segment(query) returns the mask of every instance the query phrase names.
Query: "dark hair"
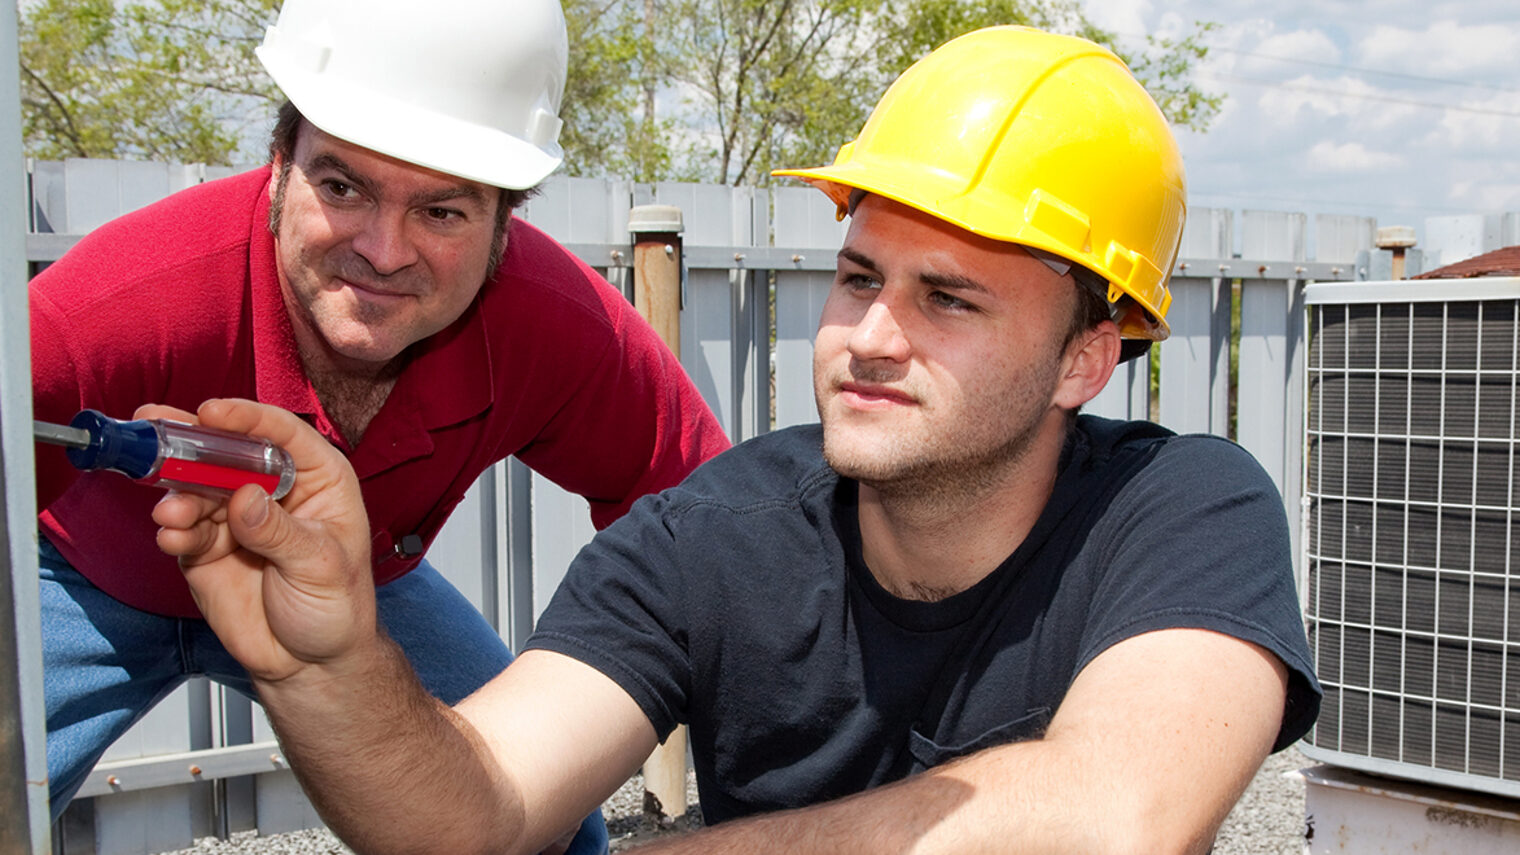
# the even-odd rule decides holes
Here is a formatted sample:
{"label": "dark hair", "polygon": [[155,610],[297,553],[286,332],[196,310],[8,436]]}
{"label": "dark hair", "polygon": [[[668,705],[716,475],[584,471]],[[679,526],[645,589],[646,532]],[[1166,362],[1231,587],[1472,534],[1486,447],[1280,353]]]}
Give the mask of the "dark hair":
{"label": "dark hair", "polygon": [[286,99],[278,109],[275,124],[271,131],[269,150],[270,161],[281,160],[288,163],[293,156],[297,132],[304,117],[291,101]]}
{"label": "dark hair", "polygon": [[[278,109],[275,124],[271,131],[269,147],[270,163],[279,162],[279,171],[275,177],[276,187],[269,214],[269,226],[271,233],[278,233],[285,192],[299,129],[305,120],[298,108],[288,98]],[[525,189],[499,188],[499,192],[487,279],[493,278],[503,253],[506,230],[511,213],[541,191],[538,186]]]}
{"label": "dark hair", "polygon": [[1107,300],[1107,283],[1104,278],[1084,267],[1073,265],[1070,271],[1076,285],[1077,299],[1071,320],[1062,344],[1063,348],[1070,343],[1080,334],[1096,327],[1102,322],[1113,318],[1113,306]]}

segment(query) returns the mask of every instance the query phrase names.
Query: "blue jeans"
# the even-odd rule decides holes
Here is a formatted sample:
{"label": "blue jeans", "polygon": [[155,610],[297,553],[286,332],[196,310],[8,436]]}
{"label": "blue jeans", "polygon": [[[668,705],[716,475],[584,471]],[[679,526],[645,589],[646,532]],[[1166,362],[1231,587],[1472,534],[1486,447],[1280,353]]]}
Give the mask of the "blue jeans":
{"label": "blue jeans", "polygon": [[[93,586],[43,538],[39,552],[48,766],[50,775],[52,817],[55,821],[108,747],[151,708],[191,676],[203,675],[254,699],[255,695],[247,673],[227,652],[203,620],[161,617],[126,606]],[[417,569],[377,589],[378,618],[406,654],[424,686],[444,703],[455,704],[502,671],[512,659],[509,649],[476,609],[425,560]],[[607,852],[608,834],[599,810],[585,820],[569,851],[575,855]]]}

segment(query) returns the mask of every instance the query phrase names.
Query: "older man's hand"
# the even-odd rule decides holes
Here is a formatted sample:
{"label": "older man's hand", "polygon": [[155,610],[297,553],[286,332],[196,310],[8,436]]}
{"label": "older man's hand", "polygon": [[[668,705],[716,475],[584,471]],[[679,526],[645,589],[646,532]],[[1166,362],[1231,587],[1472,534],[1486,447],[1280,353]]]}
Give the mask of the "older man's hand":
{"label": "older man's hand", "polygon": [[293,490],[278,503],[256,485],[245,485],[227,500],[170,492],[155,508],[152,519],[160,525],[158,544],[166,553],[177,556],[198,607],[227,649],[260,682],[282,681],[313,665],[340,665],[344,656],[375,637],[376,623],[368,522],[356,477],[345,458],[307,424],[283,409],[239,399],[215,399],[205,402],[194,415],[168,407],[150,405],[138,409],[137,418],[172,418],[265,438],[288,450],[298,470]]}

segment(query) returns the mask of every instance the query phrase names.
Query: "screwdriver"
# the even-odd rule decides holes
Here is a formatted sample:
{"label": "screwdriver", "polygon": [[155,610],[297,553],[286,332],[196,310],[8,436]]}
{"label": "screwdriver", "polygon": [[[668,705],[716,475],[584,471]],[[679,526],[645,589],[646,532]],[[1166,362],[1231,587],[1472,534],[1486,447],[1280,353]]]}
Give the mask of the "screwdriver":
{"label": "screwdriver", "polygon": [[124,474],[138,483],[214,497],[228,496],[245,483],[257,484],[276,500],[287,495],[295,482],[296,468],[288,452],[268,440],[170,420],[159,419],[117,420],[90,408],[77,413],[68,426],[34,420],[34,439],[66,447],[67,458],[80,470],[106,469]]}

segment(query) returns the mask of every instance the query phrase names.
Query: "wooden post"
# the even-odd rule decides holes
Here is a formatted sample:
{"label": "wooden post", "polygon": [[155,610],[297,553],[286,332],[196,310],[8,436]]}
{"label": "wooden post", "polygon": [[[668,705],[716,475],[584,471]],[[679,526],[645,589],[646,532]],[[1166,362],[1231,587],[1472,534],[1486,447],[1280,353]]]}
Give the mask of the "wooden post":
{"label": "wooden post", "polygon": [[645,205],[632,208],[629,214],[629,228],[634,240],[634,305],[675,355],[680,358],[681,266],[681,246],[682,216],[679,208],[668,205]]}
{"label": "wooden post", "polygon": [[[680,314],[682,306],[681,276],[682,260],[680,236],[683,228],[681,209],[667,205],[645,205],[632,208],[629,215],[629,229],[633,237],[634,305],[676,356],[680,358]],[[682,816],[686,813],[687,735],[685,726],[679,726],[652,754],[643,767],[645,791],[645,812],[662,821]]]}
{"label": "wooden post", "polygon": [[1376,247],[1390,250],[1392,255],[1390,279],[1401,280],[1405,278],[1407,249],[1414,246],[1416,242],[1414,228],[1406,226],[1392,226],[1378,228],[1375,241]]}

